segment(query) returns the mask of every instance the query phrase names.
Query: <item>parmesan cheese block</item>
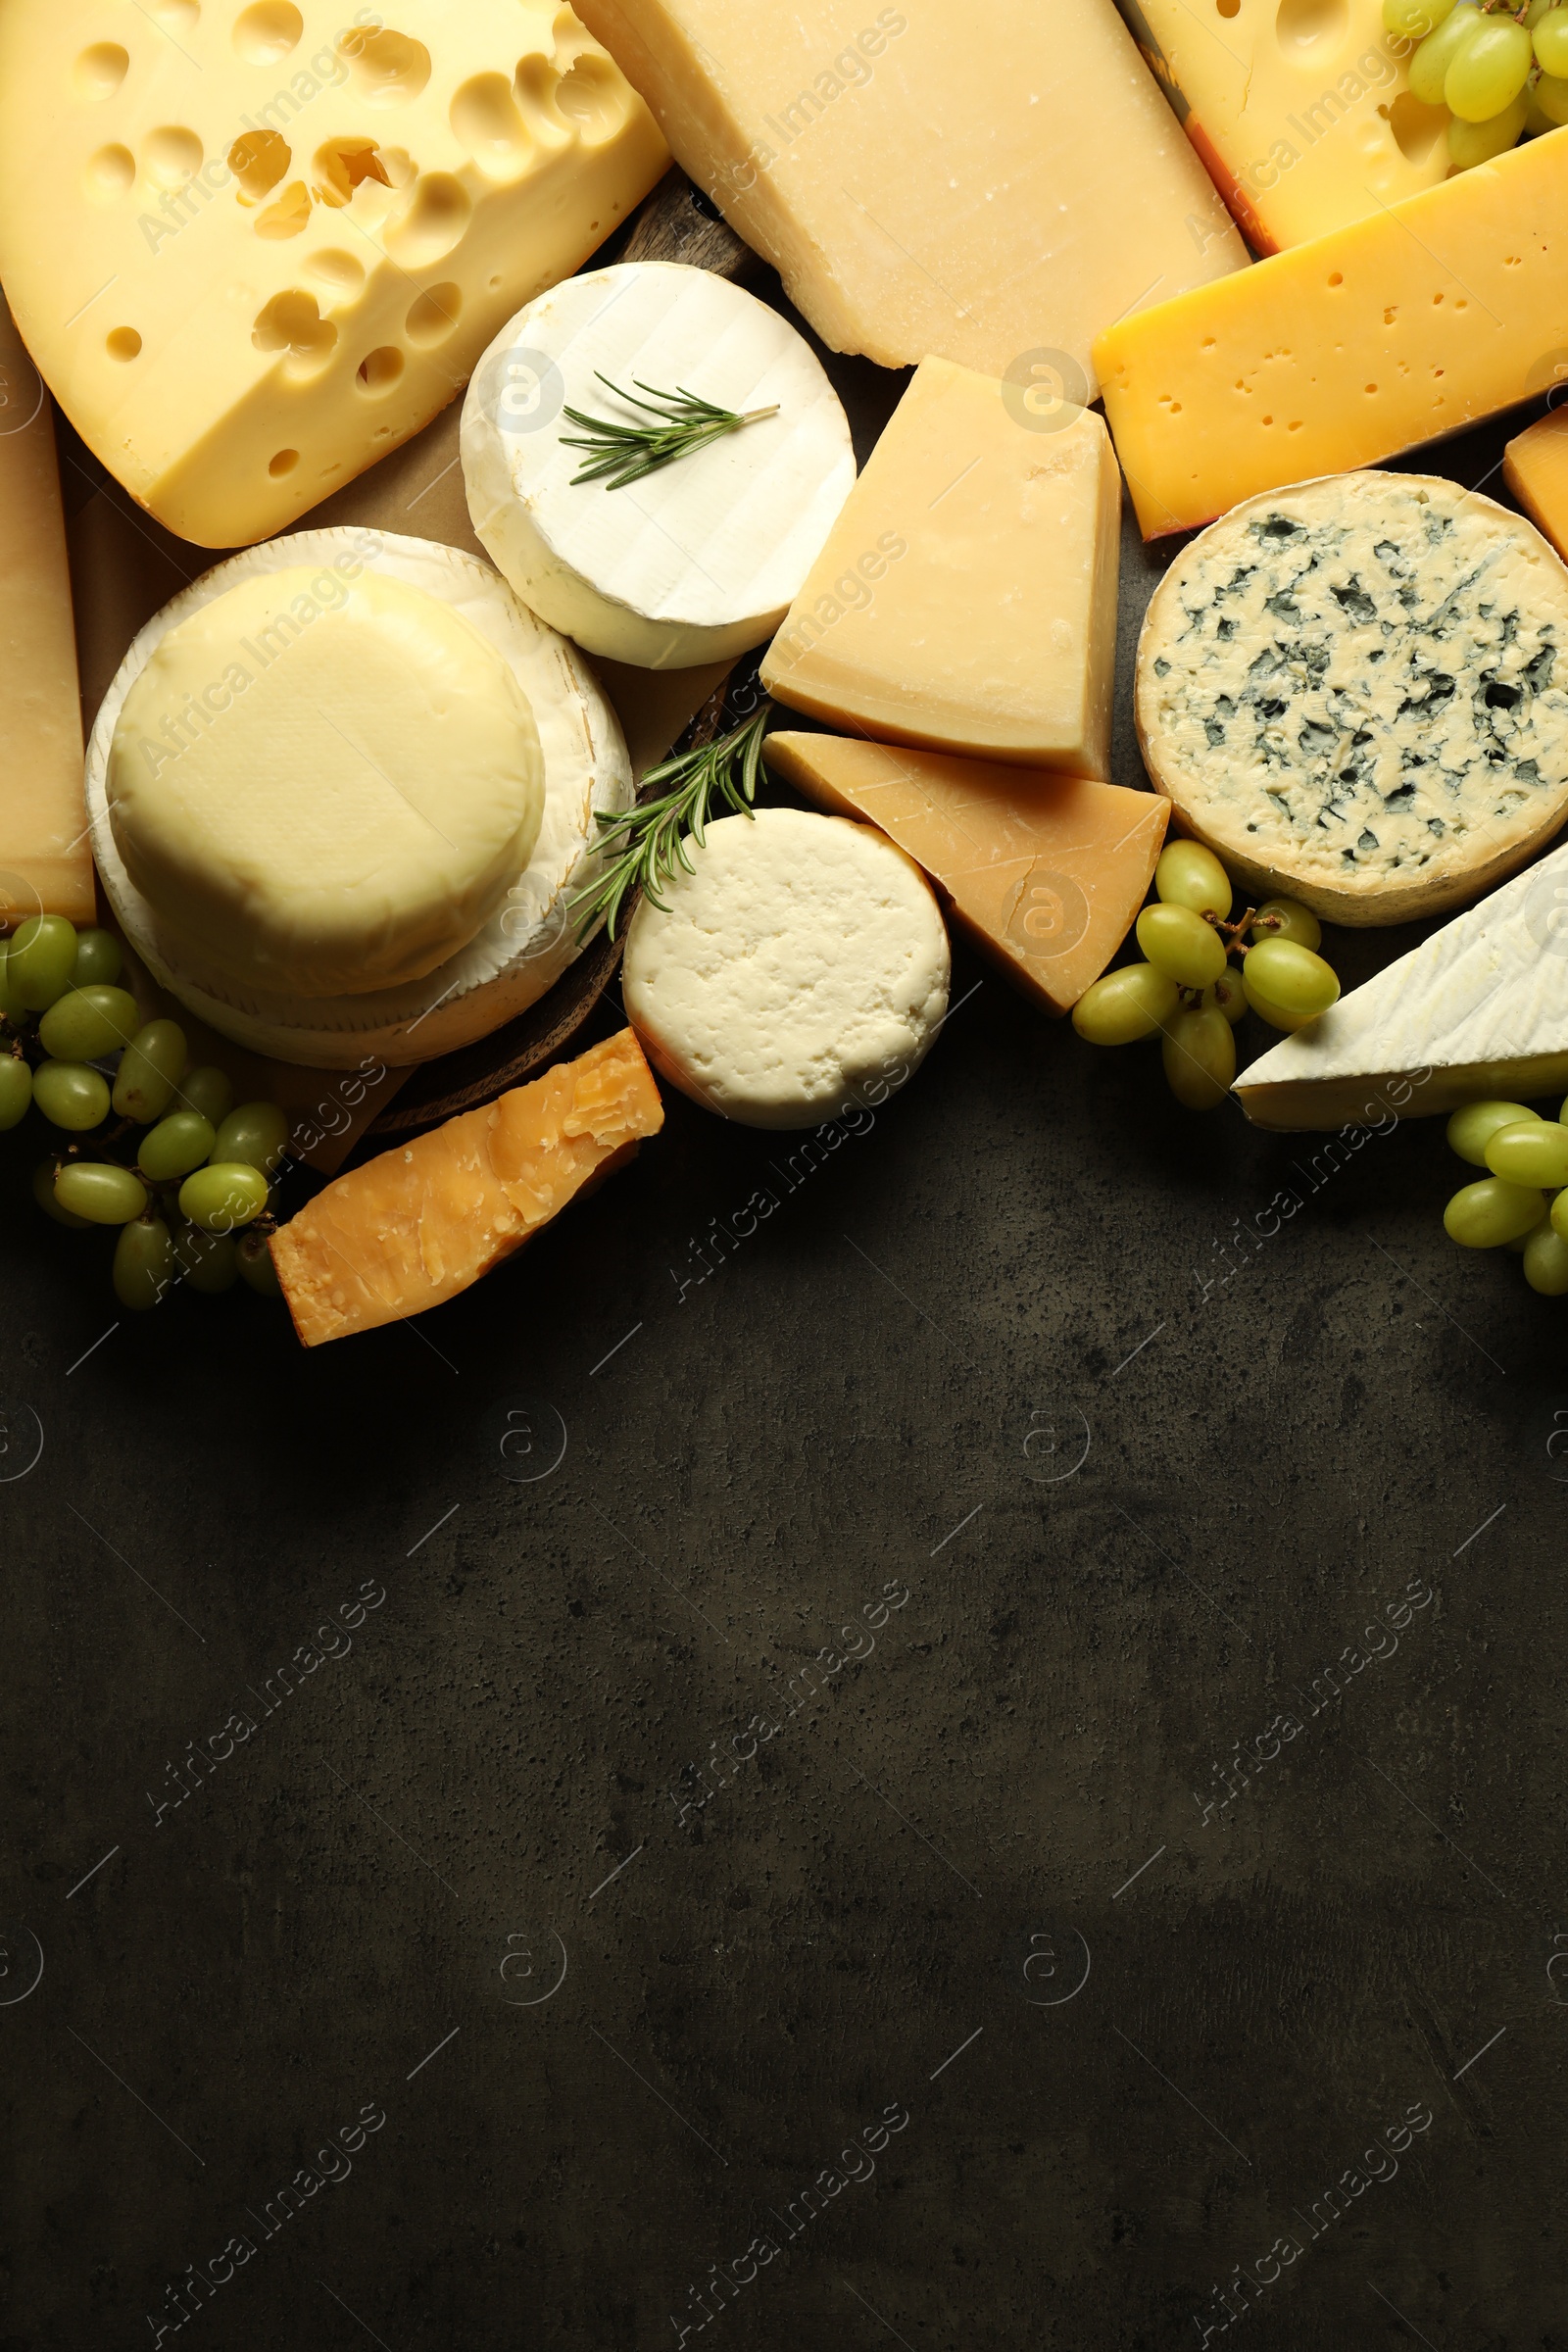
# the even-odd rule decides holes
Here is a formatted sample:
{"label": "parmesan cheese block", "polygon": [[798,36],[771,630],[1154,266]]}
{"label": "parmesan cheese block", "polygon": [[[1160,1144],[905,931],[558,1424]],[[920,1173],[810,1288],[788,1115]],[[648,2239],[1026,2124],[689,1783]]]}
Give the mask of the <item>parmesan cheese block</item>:
{"label": "parmesan cheese block", "polygon": [[1506,445],[1502,476],[1507,489],[1560,555],[1568,561],[1568,409],[1557,407]]}
{"label": "parmesan cheese block", "polygon": [[900,368],[935,353],[1000,378],[1016,365],[1025,387],[1036,360],[1067,368],[1084,402],[1093,396],[1089,350],[1096,334],[1121,315],[1242,268],[1247,257],[1217,195],[1144,66],[1110,0],[987,0],[986,7],[873,7],[870,0],[792,0],[789,6],[723,0],[581,0],[580,15],[651,105],[679,162],[753,247],[779,270],[792,301],[828,344]]}
{"label": "parmesan cheese block", "polygon": [[62,915],[81,926],[94,922],[95,893],[81,784],[81,721],[70,581],[52,414],[44,387],[0,298],[0,917],[14,926],[39,912]]}
{"label": "parmesan cheese block", "polygon": [[[220,1033],[257,1053],[318,1068],[354,1068],[368,1054],[399,1066],[429,1059],[485,1036],[538,1001],[581,950],[572,902],[603,868],[595,814],[622,812],[634,798],[631,767],[618,722],[581,657],[528,612],[485,564],[450,548],[363,528],[299,534],[234,558],[194,583],[140,632],[100,710],[89,750],[87,779],[94,847],[106,894],[128,938],[159,983]],[[130,696],[168,636],[241,586],[304,568],[318,618],[305,622],[306,603],[290,604],[307,634],[264,674],[261,658],[272,651],[254,637],[240,664],[285,689],[320,621],[367,578],[398,584],[437,604],[475,634],[501,663],[531,716],[542,760],[542,805],[532,852],[498,905],[469,941],[420,979],[315,999],[242,975],[204,953],[133,881],[117,842],[108,787],[110,760]],[[380,714],[364,707],[365,681],[337,670],[328,700],[291,719],[282,705],[286,727],[330,725],[368,748]],[[206,742],[214,748],[230,713],[218,712]],[[353,757],[346,743],[329,736],[340,768]],[[322,779],[315,777],[318,799],[330,804]]]}
{"label": "parmesan cheese block", "polygon": [[938,905],[917,866],[870,827],[786,808],[766,808],[709,824],[702,846],[687,842],[691,866],[661,885],[664,908],[644,898],[628,929],[623,974],[625,1008],[656,1069],[703,1105],[747,1126],[786,1130],[828,1122],[867,1095],[878,1103],[914,1074],[947,1015],[950,949]]}
{"label": "parmesan cheese block", "polygon": [[0,270],[24,338],[68,416],[107,467],[169,528],[207,547],[231,547],[276,532],[415,433],[451,400],[506,318],[587,259],[662,175],[668,157],[647,110],[569,10],[554,0],[402,0],[391,18],[336,0],[77,0],[64,9],[28,1],[0,9]]}
{"label": "parmesan cheese block", "polygon": [[1018,389],[934,358],[921,365],[762,665],[762,683],[778,699],[837,726],[878,738],[1096,777],[1108,776],[1119,570],[1120,476],[1105,428],[1097,416],[1059,401],[1036,406]]}
{"label": "parmesan cheese block", "polygon": [[[800,589],[857,478],[849,421],[813,352],[782,317],[725,279],[698,270],[652,262],[587,272],[540,298],[507,327],[479,363],[465,405],[462,442],[468,502],[476,533],[511,585],[539,615],[592,654],[650,668],[681,668],[731,659],[771,637]],[[739,415],[778,412],[625,487],[575,479],[591,458],[578,446],[587,429],[563,410],[632,425],[651,421],[634,404],[640,386],[671,394],[678,387]]]}
{"label": "parmesan cheese block", "polygon": [[519,1248],[595,1180],[610,1174],[663,1125],[662,1104],[635,1038],[628,1029],[518,1089],[340,1177],[273,1237],[272,1258],[300,1339],[307,1348],[407,1318],[457,1296]]}
{"label": "parmesan cheese block", "polygon": [[1560,1098],[1568,1084],[1568,850],[1557,850],[1444,928],[1247,1068],[1235,1089],[1249,1117],[1258,1126],[1283,1130],[1336,1129],[1348,1124],[1383,1125],[1391,1116],[1444,1115],[1469,1100]]}
{"label": "parmesan cheese block", "polygon": [[1049,1014],[1065,1014],[1105,967],[1132,927],[1149,888],[1166,829],[1169,806],[1159,795],[1044,772],[821,735],[775,732],[765,742],[768,766],[821,808],[876,825],[932,877],[942,898],[985,954]]}
{"label": "parmesan cheese block", "polygon": [[1136,705],[1140,737],[1153,783],[1172,800],[1180,826],[1210,846],[1251,892],[1296,897],[1327,919],[1352,925],[1394,924],[1460,906],[1522,865],[1568,817],[1568,571],[1532,526],[1483,497],[1438,477],[1369,471],[1250,500],[1195,540],[1172,564],[1148,610],[1138,659]]}

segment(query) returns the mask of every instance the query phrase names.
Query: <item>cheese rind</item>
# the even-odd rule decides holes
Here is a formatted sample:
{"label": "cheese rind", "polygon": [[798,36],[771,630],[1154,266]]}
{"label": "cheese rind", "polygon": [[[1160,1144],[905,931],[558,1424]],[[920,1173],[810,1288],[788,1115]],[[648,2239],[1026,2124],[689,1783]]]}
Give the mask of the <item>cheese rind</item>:
{"label": "cheese rind", "polygon": [[1138,660],[1135,714],[1151,778],[1173,802],[1181,827],[1207,843],[1250,892],[1293,896],[1334,922],[1379,926],[1451,909],[1510,874],[1559,829],[1568,811],[1568,571],[1533,526],[1487,499],[1441,477],[1371,471],[1303,484],[1246,502],[1191,543],[1171,565],[1147,612]]}
{"label": "cheese rind", "polygon": [[43,911],[88,926],[94,921],[95,891],[81,784],[81,718],[69,570],[52,413],[45,389],[0,298],[0,916],[13,925]]}
{"label": "cheese rind", "polygon": [[779,732],[767,737],[768,767],[824,810],[874,824],[930,875],[942,898],[981,950],[1047,1012],[1065,1014],[1104,969],[1130,930],[1150,886],[1165,831],[1169,806],[1159,796],[1089,780],[820,735]]}
{"label": "cheese rind", "polygon": [[1350,225],[1112,326],[1096,347],[1105,411],[1146,538],[1205,524],[1247,497],[1308,477],[1371,466],[1524,400],[1552,383],[1556,348],[1568,344],[1568,133],[1558,129]]}
{"label": "cheese rind", "polygon": [[1087,401],[1092,338],[1121,313],[1243,267],[1246,251],[1108,0],[993,0],[973,23],[949,8],[871,7],[870,0],[794,0],[793,6],[736,6],[736,0],[582,0],[581,16],[650,104],[677,159],[748,242],[780,271],[791,299],[828,344],[899,368],[935,353],[997,376],[1033,358],[1066,360]]}
{"label": "cheese rind", "polygon": [[[848,417],[812,351],[790,323],[747,292],[709,272],[668,264],[635,264],[582,274],[546,295],[514,319],[480,360],[464,408],[462,453],[474,530],[513,588],[541,617],[592,654],[650,668],[681,668],[735,658],[774,634],[855,484],[856,464]],[[650,420],[610,389],[688,390],[738,415],[778,411],[624,488],[576,478],[590,459],[578,446],[586,431],[564,411],[634,424]]]}
{"label": "cheese rind", "polygon": [[1568,850],[1557,850],[1450,923],[1247,1068],[1234,1089],[1252,1123],[1279,1130],[1308,1130],[1446,1113],[1464,1102],[1489,1098],[1527,1100],[1568,1088]]}
{"label": "cheese rind", "polygon": [[1568,409],[1557,407],[1506,445],[1503,466],[1504,485],[1562,558],[1568,562]]}
{"label": "cheese rind", "polygon": [[1069,405],[1035,410],[1015,388],[935,358],[920,366],[762,664],[764,687],[790,706],[879,739],[1096,777],[1108,776],[1120,540],[1120,473],[1100,418]]}
{"label": "cheese rind", "polygon": [[280,530],[420,428],[453,397],[503,321],[596,250],[661,176],[668,158],[649,112],[568,9],[552,0],[404,0],[392,24],[368,8],[346,24],[342,0],[262,0],[246,10],[176,0],[152,9],[101,0],[56,10],[25,3],[0,10],[0,271],[29,348],[72,421],[107,467],[169,528],[207,547],[240,546]]}
{"label": "cheese rind", "polygon": [[459,1295],[525,1243],[592,1181],[619,1164],[664,1122],[661,1097],[629,1029],[528,1084],[338,1178],[272,1238],[271,1254],[299,1337],[307,1348],[410,1317]]}

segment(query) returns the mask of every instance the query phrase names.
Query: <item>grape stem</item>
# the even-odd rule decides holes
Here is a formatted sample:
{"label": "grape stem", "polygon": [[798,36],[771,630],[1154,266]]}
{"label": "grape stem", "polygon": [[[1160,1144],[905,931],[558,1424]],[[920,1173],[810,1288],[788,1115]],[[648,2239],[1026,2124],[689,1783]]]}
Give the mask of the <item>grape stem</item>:
{"label": "grape stem", "polygon": [[[1210,910],[1205,911],[1204,918],[1224,939],[1228,954],[1240,951],[1244,955],[1248,951],[1243,937],[1257,919],[1257,910],[1250,906],[1241,917],[1231,921],[1222,920]],[[1264,920],[1270,930],[1278,928],[1277,919],[1265,916]]]}

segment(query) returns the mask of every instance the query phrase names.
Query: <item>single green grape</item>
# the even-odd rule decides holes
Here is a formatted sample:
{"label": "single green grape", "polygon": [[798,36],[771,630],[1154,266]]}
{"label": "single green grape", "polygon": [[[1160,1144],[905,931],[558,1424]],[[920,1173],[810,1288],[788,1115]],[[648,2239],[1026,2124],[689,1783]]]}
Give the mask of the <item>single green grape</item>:
{"label": "single green grape", "polygon": [[251,1228],[239,1237],[236,1246],[238,1271],[241,1278],[254,1292],[265,1297],[281,1297],[281,1288],[272,1259],[268,1236]]}
{"label": "single green grape", "polygon": [[1446,80],[1449,66],[1484,26],[1479,9],[1468,0],[1462,0],[1418,46],[1409,60],[1409,86],[1414,97],[1429,105],[1443,105]]}
{"label": "single green grape", "polygon": [[1535,1117],[1496,1129],[1487,1141],[1484,1163],[1493,1174],[1518,1184],[1555,1190],[1568,1186],[1568,1126]]}
{"label": "single green grape", "polygon": [[1446,1134],[1447,1145],[1461,1158],[1479,1167],[1488,1166],[1487,1148],[1493,1135],[1502,1128],[1535,1119],[1539,1116],[1526,1105],[1500,1100],[1484,1100],[1462,1105],[1448,1119]]}
{"label": "single green grape", "polygon": [[130,1311],[147,1311],[159,1304],[174,1281],[176,1268],[173,1247],[168,1225],[159,1217],[148,1215],[125,1225],[117,1244],[113,1267],[113,1285],[119,1302]]}
{"label": "single green grape", "polygon": [[1179,993],[1176,982],[1148,963],[1135,963],[1112,971],[1091,985],[1072,1011],[1073,1027],[1085,1041],[1097,1046],[1120,1046],[1152,1036],[1178,1010]]}
{"label": "single green grape", "polygon": [[7,964],[8,985],[21,1006],[38,1013],[48,1008],[72,984],[76,949],[76,933],[74,925],[61,916],[45,915],[28,918],[21,925],[11,942]]}
{"label": "single green grape", "polygon": [[209,1120],[194,1111],[178,1110],[169,1113],[142,1137],[136,1161],[143,1175],[156,1184],[165,1184],[183,1178],[211,1157],[216,1134]]}
{"label": "single green grape", "polygon": [[215,1065],[203,1065],[186,1073],[179,1083],[177,1091],[179,1107],[201,1114],[217,1131],[233,1105],[233,1087],[226,1074]]}
{"label": "single green grape", "polygon": [[1228,963],[1225,973],[1201,993],[1201,1009],[1218,1008],[1234,1028],[1245,1016],[1249,1009],[1241,971]]}
{"label": "single green grape", "polygon": [[184,1225],[174,1236],[174,1250],[185,1279],[196,1292],[209,1296],[221,1295],[232,1289],[239,1275],[235,1241],[230,1233],[212,1233],[192,1225]]}
{"label": "single green grape", "polygon": [[92,1061],[122,1049],[141,1024],[135,1001],[126,991],[111,985],[96,984],[69,989],[41,1017],[38,1038],[46,1054],[64,1060]]}
{"label": "single green grape", "polygon": [[162,1118],[169,1107],[176,1085],[184,1071],[188,1051],[183,1031],[172,1020],[159,1019],[135,1032],[122,1058],[114,1087],[113,1103],[117,1114],[148,1125]]}
{"label": "single green grape", "polygon": [[242,1163],[270,1174],[278,1166],[284,1155],[290,1130],[287,1115],[272,1102],[253,1102],[234,1108],[219,1127],[212,1155],[216,1162]]}
{"label": "single green grape", "polygon": [[1316,915],[1304,905],[1286,899],[1273,899],[1263,903],[1257,910],[1251,933],[1253,942],[1260,943],[1266,939],[1284,939],[1315,952],[1321,944],[1321,925]]}
{"label": "single green grape", "polygon": [[0,939],[0,1015],[17,1026],[24,1025],[28,1018],[27,1009],[15,993],[9,974],[9,960],[12,942]]}
{"label": "single green grape", "polygon": [[1534,54],[1544,73],[1554,77],[1568,76],[1568,7],[1558,6],[1549,8],[1535,21],[1533,27]]}
{"label": "single green grape", "polygon": [[1136,923],[1137,942],[1150,963],[1181,986],[1202,989],[1217,980],[1228,963],[1226,944],[1215,928],[1191,909],[1178,905],[1156,904],[1145,906]]}
{"label": "single green grape", "polygon": [[267,1206],[268,1185],[264,1173],[246,1162],[216,1162],[192,1172],[182,1184],[179,1195],[180,1214],[208,1233],[229,1233],[253,1221]]}
{"label": "single green grape", "polygon": [[111,933],[100,928],[88,928],[78,933],[72,982],[77,988],[99,985],[114,985],[120,978],[122,967],[122,954],[120,944]]}
{"label": "single green grape", "polygon": [[148,1203],[146,1188],[133,1172],[115,1164],[80,1161],[64,1164],[54,1184],[56,1202],[90,1224],[122,1226],[145,1214]]}
{"label": "single green grape", "polygon": [[1216,1006],[1180,1012],[1166,1027],[1162,1044],[1162,1057],[1165,1076],[1174,1096],[1186,1107],[1196,1110],[1211,1109],[1225,1099],[1236,1073],[1236,1049],[1232,1025]]}
{"label": "single green grape", "polygon": [[1532,96],[1535,108],[1544,116],[1550,126],[1555,127],[1568,123],[1568,77],[1554,76],[1543,74],[1535,85]]}
{"label": "single green grape", "polygon": [[1468,122],[1455,116],[1448,123],[1446,135],[1450,163],[1458,170],[1473,170],[1514,147],[1526,128],[1530,111],[1530,100],[1522,92],[1508,107],[1492,119],[1479,122]]}
{"label": "single green grape", "polygon": [[1527,27],[1533,31],[1536,24],[1553,8],[1562,4],[1562,0],[1529,0],[1522,20]]}
{"label": "single green grape", "polygon": [[31,1103],[33,1088],[32,1072],[26,1061],[18,1055],[0,1055],[0,1131],[8,1131],[20,1124]]}
{"label": "single green grape", "polygon": [[52,1124],[70,1132],[84,1133],[100,1125],[108,1115],[111,1098],[109,1084],[100,1073],[81,1063],[47,1059],[34,1074],[32,1084],[33,1099],[45,1118]]}
{"label": "single green grape", "polygon": [[1524,1269],[1526,1280],[1542,1296],[1556,1297],[1568,1295],[1568,1244],[1547,1217],[1533,1229],[1524,1246]]}
{"label": "single green grape", "polygon": [[1455,0],[1383,0],[1382,19],[1386,30],[1397,39],[1421,40],[1443,23],[1451,12]]}
{"label": "single green grape", "polygon": [[1537,1189],[1527,1188],[1494,1176],[1468,1185],[1450,1199],[1445,1213],[1445,1226],[1449,1238],[1465,1248],[1486,1249],[1497,1247],[1530,1232],[1545,1212],[1544,1196]]}
{"label": "single green grape", "polygon": [[1319,1016],[1336,1002],[1341,992],[1339,979],[1329,964],[1311,950],[1289,939],[1264,939],[1250,950],[1243,965],[1244,986],[1250,1002],[1269,1019],[1295,1029]]}
{"label": "single green grape", "polygon": [[1524,89],[1534,62],[1531,33],[1509,17],[1490,16],[1455,52],[1445,76],[1444,97],[1453,115],[1475,124],[1490,122],[1512,105]]}
{"label": "single green grape", "polygon": [[68,1211],[55,1198],[55,1181],[61,1165],[58,1160],[50,1158],[38,1163],[31,1181],[32,1194],[36,1202],[52,1220],[64,1226],[79,1230],[88,1228],[88,1220]]}
{"label": "single green grape", "polygon": [[1156,864],[1154,886],[1159,902],[1185,906],[1200,915],[1211,912],[1223,921],[1230,915],[1233,900],[1232,884],[1218,858],[1200,842],[1176,839],[1165,846]]}

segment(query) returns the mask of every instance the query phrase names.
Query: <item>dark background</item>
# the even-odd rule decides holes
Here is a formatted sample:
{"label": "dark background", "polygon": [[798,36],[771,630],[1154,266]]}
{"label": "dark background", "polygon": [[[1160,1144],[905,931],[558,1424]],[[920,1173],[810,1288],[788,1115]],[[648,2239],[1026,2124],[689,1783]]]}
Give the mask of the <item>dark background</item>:
{"label": "dark background", "polygon": [[[113,1323],[108,1240],[47,1227],[26,1199],[26,1136],[0,1162],[5,1222],[3,2074],[8,2160],[0,2352],[181,2341],[246,2352],[609,2346],[1135,2348],[1221,2339],[1219,2285],[1247,2341],[1449,2351],[1568,2344],[1562,2275],[1568,1904],[1560,1896],[1568,1304],[1531,1295],[1512,1256],[1455,1250],[1440,1217],[1462,1173],[1430,1121],[1371,1140],[1331,1176],[1304,1140],[1177,1108],[1151,1047],[1095,1054],[956,946],[952,1025],[910,1090],[806,1168],[799,1140],[728,1128],[671,1094],[662,1137],[504,1270],[438,1314],[309,1355],[248,1292]],[[1128,711],[1137,619],[1169,553],[1128,534],[1117,777],[1142,781]],[[868,448],[901,381],[830,358]],[[1421,460],[1496,495],[1501,428]],[[178,1803],[180,1761],[239,1715],[256,1728]],[[1407,932],[1329,936],[1348,982],[1414,942]],[[240,2237],[254,2249],[220,2285],[167,2291]]]}

